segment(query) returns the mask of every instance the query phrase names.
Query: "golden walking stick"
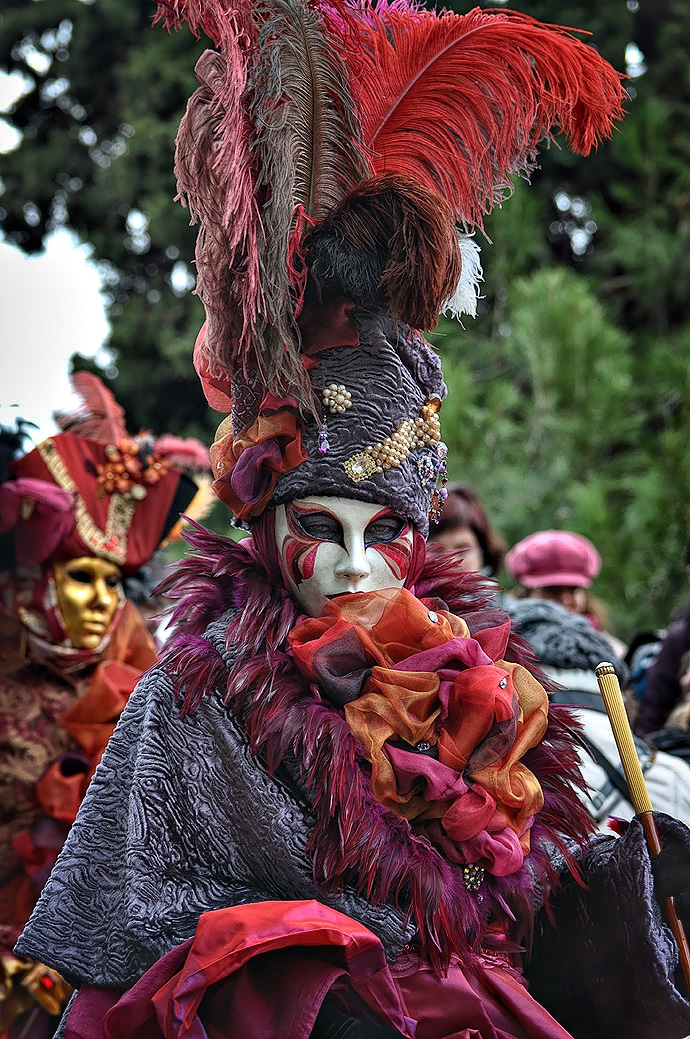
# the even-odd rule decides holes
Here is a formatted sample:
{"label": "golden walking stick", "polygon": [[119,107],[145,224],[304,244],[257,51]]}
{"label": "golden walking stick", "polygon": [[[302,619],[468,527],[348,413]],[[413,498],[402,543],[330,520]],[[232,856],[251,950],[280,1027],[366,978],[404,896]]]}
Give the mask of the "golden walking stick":
{"label": "golden walking stick", "polygon": [[[661,852],[661,845],[653,814],[651,802],[637,754],[619,684],[613,665],[603,661],[595,670],[600,690],[613,732],[629,790],[633,807],[642,824],[650,854],[653,858]],[[690,948],[683,925],[677,914],[673,897],[665,899],[667,919],[679,949],[679,957],[688,990],[690,992]]]}

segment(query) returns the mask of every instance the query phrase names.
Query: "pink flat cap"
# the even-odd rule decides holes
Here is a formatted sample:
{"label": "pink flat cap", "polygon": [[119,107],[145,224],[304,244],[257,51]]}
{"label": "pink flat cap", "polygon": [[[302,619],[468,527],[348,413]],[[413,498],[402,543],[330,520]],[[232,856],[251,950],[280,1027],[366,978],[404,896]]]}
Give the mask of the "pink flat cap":
{"label": "pink flat cap", "polygon": [[593,544],[584,536],[567,531],[545,530],[528,536],[516,544],[506,555],[505,566],[512,577],[526,588],[535,588],[559,585],[587,588],[600,571],[602,559]]}

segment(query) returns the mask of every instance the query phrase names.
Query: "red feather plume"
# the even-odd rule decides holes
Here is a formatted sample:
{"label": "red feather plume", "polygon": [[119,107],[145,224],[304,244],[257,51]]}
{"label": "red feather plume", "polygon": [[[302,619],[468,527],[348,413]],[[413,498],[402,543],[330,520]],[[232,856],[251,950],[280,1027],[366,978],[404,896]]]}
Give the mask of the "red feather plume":
{"label": "red feather plume", "polygon": [[73,390],[80,397],[81,405],[76,410],[69,412],[56,412],[53,417],[61,431],[108,443],[116,443],[128,437],[125,421],[125,413],[113,394],[95,374],[87,371],[77,371],[71,375],[70,380]]}
{"label": "red feather plume", "polygon": [[181,29],[183,22],[187,22],[191,32],[198,38],[203,33],[209,37],[215,45],[225,52],[229,46],[233,46],[236,40],[244,38],[245,44],[255,38],[252,26],[252,3],[248,0],[167,0],[157,0],[153,25],[161,21],[169,31]]}
{"label": "red feather plume", "polygon": [[383,4],[361,7],[361,39],[363,48],[351,86],[361,112],[364,142],[371,148],[376,173],[401,172],[442,193],[459,221],[481,227],[483,215],[509,190],[508,174],[529,170],[539,143],[560,128],[572,150],[585,155],[613,130],[616,120],[622,119],[624,92],[620,74],[594,50],[562,27],[546,25],[518,12],[474,10],[465,15],[429,12]]}

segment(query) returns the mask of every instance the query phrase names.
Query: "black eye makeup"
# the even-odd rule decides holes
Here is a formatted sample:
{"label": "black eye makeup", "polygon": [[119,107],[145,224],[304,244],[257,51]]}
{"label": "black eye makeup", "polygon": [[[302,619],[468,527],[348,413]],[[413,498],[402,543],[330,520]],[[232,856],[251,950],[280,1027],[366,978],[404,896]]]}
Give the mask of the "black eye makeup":
{"label": "black eye makeup", "polygon": [[303,533],[312,539],[344,545],[344,538],[341,523],[334,517],[326,513],[306,513],[297,517],[297,522]]}
{"label": "black eye makeup", "polygon": [[366,528],[364,538],[366,547],[379,543],[389,543],[395,540],[402,535],[408,526],[407,520],[402,517],[392,514],[374,519]]}
{"label": "black eye makeup", "polygon": [[[306,536],[314,540],[329,542],[344,546],[344,535],[342,526],[339,520],[331,514],[324,512],[305,513],[297,515],[297,525]],[[404,518],[391,513],[374,518],[365,529],[364,538],[365,546],[369,547],[373,545],[389,543],[400,537],[408,527],[408,521]]]}

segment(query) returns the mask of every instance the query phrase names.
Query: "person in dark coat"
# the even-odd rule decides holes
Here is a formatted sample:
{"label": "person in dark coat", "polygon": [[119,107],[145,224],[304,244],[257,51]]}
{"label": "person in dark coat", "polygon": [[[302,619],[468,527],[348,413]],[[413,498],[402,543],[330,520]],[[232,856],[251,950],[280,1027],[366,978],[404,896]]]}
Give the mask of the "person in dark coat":
{"label": "person in dark coat", "polygon": [[[636,722],[636,731],[641,735],[649,734],[664,727],[670,714],[681,700],[686,699],[690,689],[689,677],[690,661],[687,656],[690,650],[690,598],[683,607],[679,617],[669,625],[656,658],[649,671]],[[685,553],[686,570],[690,579],[690,540]]]}

